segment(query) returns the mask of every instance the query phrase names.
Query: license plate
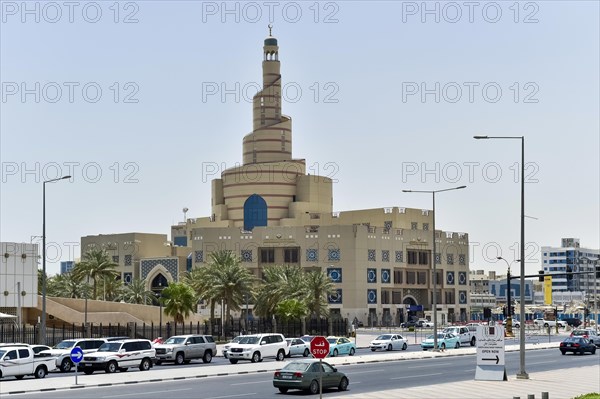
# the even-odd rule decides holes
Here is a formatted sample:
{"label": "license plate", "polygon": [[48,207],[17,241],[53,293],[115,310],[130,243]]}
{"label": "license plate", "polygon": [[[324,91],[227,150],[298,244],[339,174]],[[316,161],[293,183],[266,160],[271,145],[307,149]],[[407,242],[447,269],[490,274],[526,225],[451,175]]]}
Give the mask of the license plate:
{"label": "license plate", "polygon": [[292,379],[292,375],[282,375],[282,379]]}
{"label": "license plate", "polygon": [[568,347],[571,347],[573,345],[571,344],[567,344]]}
{"label": "license plate", "polygon": [[91,365],[92,364],[85,363],[84,362],[83,367],[90,367]]}

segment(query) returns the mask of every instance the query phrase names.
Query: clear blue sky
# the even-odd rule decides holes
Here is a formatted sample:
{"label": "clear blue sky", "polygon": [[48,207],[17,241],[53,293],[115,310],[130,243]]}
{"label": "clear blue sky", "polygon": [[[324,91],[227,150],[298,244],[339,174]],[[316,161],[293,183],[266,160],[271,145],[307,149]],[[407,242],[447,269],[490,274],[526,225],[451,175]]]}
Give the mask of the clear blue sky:
{"label": "clear blue sky", "polygon": [[261,2],[205,2],[183,1],[79,2],[71,9],[60,3],[27,2],[28,13],[21,2],[2,2],[0,47],[1,108],[0,113],[2,178],[0,240],[26,242],[42,233],[42,179],[70,173],[74,178],[47,186],[47,240],[57,244],[48,250],[50,273],[59,271],[57,261],[79,257],[79,248],[68,250],[81,236],[135,231],[170,234],[170,225],[183,220],[182,208],[189,207],[188,218],[210,215],[210,170],[241,162],[241,138],[253,129],[250,99],[261,76],[262,45],[269,21],[279,42],[284,88],[283,112],[293,117],[293,157],[306,159],[311,172],[335,177],[334,206],[335,211],[392,206],[431,208],[431,195],[402,193],[402,189],[429,190],[465,185],[469,188],[436,196],[437,228],[469,233],[472,246],[470,268],[504,271],[505,265],[492,262],[498,254],[510,260],[518,258],[520,202],[518,176],[519,140],[475,141],[473,134],[526,136],[526,214],[527,268],[533,274],[539,267],[541,246],[559,246],[561,237],[580,237],[582,246],[600,248],[599,223],[599,6],[597,1],[561,2],[478,2],[470,9],[462,3],[428,2],[426,11],[420,2],[274,2],[272,8]]}

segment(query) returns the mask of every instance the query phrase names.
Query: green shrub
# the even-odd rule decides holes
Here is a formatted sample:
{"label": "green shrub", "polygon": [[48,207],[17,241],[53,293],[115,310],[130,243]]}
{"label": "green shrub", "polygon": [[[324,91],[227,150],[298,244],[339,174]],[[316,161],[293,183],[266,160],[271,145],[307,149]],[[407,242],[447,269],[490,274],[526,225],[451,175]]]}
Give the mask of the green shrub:
{"label": "green shrub", "polygon": [[590,393],[582,395],[581,395],[574,398],[572,399],[600,399],[600,393]]}

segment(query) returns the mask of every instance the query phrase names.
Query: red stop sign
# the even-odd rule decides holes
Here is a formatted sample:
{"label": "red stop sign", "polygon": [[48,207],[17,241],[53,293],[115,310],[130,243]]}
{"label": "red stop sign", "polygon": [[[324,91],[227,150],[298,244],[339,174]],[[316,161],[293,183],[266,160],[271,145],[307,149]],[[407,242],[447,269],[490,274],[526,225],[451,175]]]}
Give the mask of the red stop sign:
{"label": "red stop sign", "polygon": [[318,359],[322,359],[326,358],[329,354],[330,349],[330,345],[326,338],[322,336],[315,336],[311,342],[310,346],[312,355]]}

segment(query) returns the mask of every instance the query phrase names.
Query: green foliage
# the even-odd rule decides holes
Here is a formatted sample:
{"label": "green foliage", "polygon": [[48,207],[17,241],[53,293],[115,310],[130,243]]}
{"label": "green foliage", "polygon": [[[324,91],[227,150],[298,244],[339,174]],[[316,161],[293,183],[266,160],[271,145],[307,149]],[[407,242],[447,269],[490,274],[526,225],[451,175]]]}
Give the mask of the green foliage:
{"label": "green foliage", "polygon": [[600,393],[590,393],[582,395],[581,395],[574,398],[572,399],[600,399]]}
{"label": "green foliage", "polygon": [[168,315],[173,317],[176,323],[181,323],[192,313],[196,313],[197,297],[192,287],[182,282],[182,283],[173,282],[163,289],[161,300],[164,304],[164,312]]}
{"label": "green foliage", "polygon": [[149,305],[152,304],[154,299],[155,299],[155,295],[152,291],[146,290],[146,280],[142,280],[135,278],[129,285],[125,285],[119,298],[128,303]]}
{"label": "green foliage", "polygon": [[82,261],[76,264],[72,271],[73,275],[82,281],[91,281],[93,285],[92,295],[92,299],[97,299],[98,297],[97,293],[98,283],[106,278],[115,279],[121,274],[116,270],[117,264],[112,261],[105,250],[92,249],[84,253]]}
{"label": "green foliage", "polygon": [[72,273],[66,273],[53,276],[47,279],[47,295],[49,296],[71,298],[85,298],[86,294],[89,295],[91,291],[90,286],[82,282],[80,278]]}
{"label": "green foliage", "polygon": [[284,321],[301,319],[307,315],[308,309],[305,303],[299,300],[295,299],[289,299],[283,301],[278,304],[276,310],[276,314]]}

